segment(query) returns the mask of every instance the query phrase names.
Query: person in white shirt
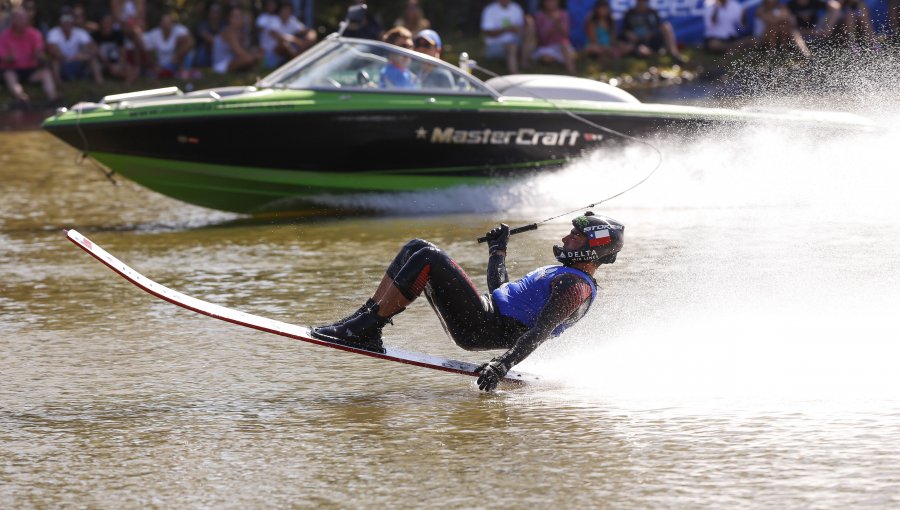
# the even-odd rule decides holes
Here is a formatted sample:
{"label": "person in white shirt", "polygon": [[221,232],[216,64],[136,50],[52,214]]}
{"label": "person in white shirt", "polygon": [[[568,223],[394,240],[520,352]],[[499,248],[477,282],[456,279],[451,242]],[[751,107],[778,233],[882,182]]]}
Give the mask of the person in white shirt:
{"label": "person in white shirt", "polygon": [[738,0],[705,0],[704,11],[705,39],[705,46],[708,51],[716,53],[723,53],[748,48],[755,44],[751,36],[741,36],[741,30],[745,25],[746,12]]}
{"label": "person in white shirt", "polygon": [[233,6],[227,15],[227,24],[214,39],[212,54],[213,70],[217,73],[221,74],[248,71],[257,67],[262,57],[262,50],[258,48],[248,48],[245,42],[246,27],[249,22],[240,6]]}
{"label": "person in white shirt", "polygon": [[60,25],[50,30],[47,37],[47,50],[51,58],[52,67],[54,78],[57,82],[74,80],[83,76],[90,71],[94,80],[98,85],[103,83],[100,64],[97,57],[97,50],[92,38],[86,31],[75,26],[75,21],[71,8],[64,8],[60,17]]}
{"label": "person in white shirt", "polygon": [[189,78],[192,58],[192,50],[194,46],[194,40],[186,26],[176,23],[172,13],[166,13],[161,16],[159,26],[144,34],[143,39],[144,48],[153,63],[155,74],[159,77],[165,77],[178,76],[185,79]]}
{"label": "person in white shirt", "polygon": [[267,68],[277,67],[298,55],[313,45],[317,39],[315,31],[309,29],[293,15],[293,5],[289,2],[282,2],[278,7],[277,14],[273,16],[266,13],[259,16],[256,23],[257,27],[260,31],[260,46],[265,51],[264,64]]}
{"label": "person in white shirt", "polygon": [[486,48],[485,54],[488,59],[505,58],[508,70],[512,74],[518,73],[522,39],[526,22],[524,12],[520,6],[511,0],[497,0],[486,6],[482,13],[481,22],[481,30],[484,37]]}

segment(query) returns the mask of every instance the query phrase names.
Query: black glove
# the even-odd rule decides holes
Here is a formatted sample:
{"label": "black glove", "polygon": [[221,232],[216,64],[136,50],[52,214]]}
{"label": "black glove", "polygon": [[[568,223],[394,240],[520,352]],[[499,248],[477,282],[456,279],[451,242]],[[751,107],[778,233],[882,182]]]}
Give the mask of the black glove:
{"label": "black glove", "polygon": [[510,234],[510,230],[508,225],[501,223],[499,227],[494,228],[485,235],[487,239],[489,250],[489,254],[493,254],[496,250],[504,251],[506,250]]}
{"label": "black glove", "polygon": [[480,390],[488,392],[493,391],[509,370],[506,365],[499,361],[493,360],[479,366],[476,370],[479,374],[477,381]]}

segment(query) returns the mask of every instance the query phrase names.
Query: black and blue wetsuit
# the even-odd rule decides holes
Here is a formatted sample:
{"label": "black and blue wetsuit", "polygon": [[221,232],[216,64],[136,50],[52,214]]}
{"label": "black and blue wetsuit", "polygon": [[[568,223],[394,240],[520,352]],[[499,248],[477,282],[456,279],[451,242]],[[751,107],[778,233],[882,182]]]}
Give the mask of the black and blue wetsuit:
{"label": "black and blue wetsuit", "polygon": [[579,270],[563,266],[548,266],[535,270],[516,282],[509,282],[504,255],[492,254],[489,259],[487,280],[490,293],[480,294],[462,269],[443,251],[427,241],[418,239],[407,242],[387,269],[387,274],[406,298],[413,300],[423,292],[441,320],[444,328],[457,345],[466,350],[507,349],[506,353],[495,359],[502,362],[509,368],[521,362],[548,338],[558,335],[585,315],[596,295],[596,283],[591,276]]}

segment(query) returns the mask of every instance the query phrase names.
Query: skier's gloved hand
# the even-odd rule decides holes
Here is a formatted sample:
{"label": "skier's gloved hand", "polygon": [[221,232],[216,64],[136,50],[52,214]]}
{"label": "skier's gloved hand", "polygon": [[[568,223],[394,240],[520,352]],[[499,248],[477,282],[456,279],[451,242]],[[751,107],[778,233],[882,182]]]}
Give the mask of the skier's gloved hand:
{"label": "skier's gloved hand", "polygon": [[479,374],[477,381],[480,390],[488,392],[493,391],[509,370],[507,366],[499,361],[493,360],[480,366],[476,370]]}
{"label": "skier's gloved hand", "polygon": [[507,246],[510,234],[510,230],[508,225],[501,223],[499,227],[494,228],[485,235],[487,239],[489,251],[489,254],[493,254],[496,251],[506,251]]}

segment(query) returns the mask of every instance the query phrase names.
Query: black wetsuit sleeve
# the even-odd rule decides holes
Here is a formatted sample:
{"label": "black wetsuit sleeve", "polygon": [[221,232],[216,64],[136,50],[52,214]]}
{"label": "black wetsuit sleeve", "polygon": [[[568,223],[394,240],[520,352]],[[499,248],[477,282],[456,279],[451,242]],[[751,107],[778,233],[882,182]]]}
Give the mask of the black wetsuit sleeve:
{"label": "black wetsuit sleeve", "polygon": [[492,292],[503,284],[508,282],[509,280],[505,264],[506,255],[492,254],[489,257],[487,273],[487,281],[489,292]]}
{"label": "black wetsuit sleeve", "polygon": [[552,283],[552,288],[550,297],[538,316],[534,326],[519,337],[513,346],[506,353],[494,359],[505,364],[507,368],[511,368],[526,358],[550,336],[556,327],[579,310],[583,304],[591,299],[591,286],[581,278],[568,274],[564,274],[557,277]]}

